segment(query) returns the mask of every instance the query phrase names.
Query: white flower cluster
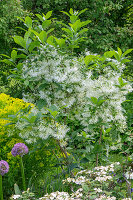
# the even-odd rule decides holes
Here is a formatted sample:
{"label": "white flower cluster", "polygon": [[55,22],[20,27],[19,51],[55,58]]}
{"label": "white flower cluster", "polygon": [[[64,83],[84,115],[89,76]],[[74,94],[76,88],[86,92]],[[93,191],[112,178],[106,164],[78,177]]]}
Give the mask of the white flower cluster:
{"label": "white flower cluster", "polygon": [[81,200],[82,195],[81,191],[82,193],[82,188],[78,189],[74,194],[73,192],[70,196],[67,192],[60,192],[58,191],[50,193],[52,194],[47,194],[43,197],[39,198],[39,200]]}
{"label": "white flower cluster", "polygon": [[99,188],[94,188],[94,192],[95,191],[98,193],[104,192]]}
{"label": "white flower cluster", "polygon": [[65,180],[63,180],[63,183],[67,182],[70,183],[74,183],[78,185],[81,185],[86,182],[90,180],[88,179],[87,178],[83,176],[78,176],[80,177],[75,178],[77,179],[73,178],[68,178]]}
{"label": "white flower cluster", "polygon": [[133,179],[133,172],[126,172],[125,176],[126,176],[127,179]]}
{"label": "white flower cluster", "polygon": [[101,196],[95,199],[96,200],[106,200],[104,199],[109,200],[116,200],[116,197],[112,197],[104,195],[101,195]]}
{"label": "white flower cluster", "polygon": [[105,181],[113,179],[112,178],[112,176],[108,176],[104,175],[103,177],[97,177],[94,179],[100,182],[104,182]]}
{"label": "white flower cluster", "polygon": [[[54,47],[49,46],[45,46],[40,50],[40,54],[35,56],[30,60],[26,61],[23,67],[23,72],[22,77],[29,81],[34,83],[34,90],[30,93],[24,94],[24,98],[29,98],[29,100],[33,102],[38,98],[47,102],[47,107],[48,107],[54,104],[57,107],[67,106],[68,110],[65,114],[72,120],[78,119],[84,127],[84,131],[89,131],[88,124],[93,124],[97,123],[101,119],[105,123],[109,124],[113,122],[122,132],[126,127],[126,119],[123,113],[124,111],[121,105],[122,102],[126,100],[125,95],[133,90],[129,83],[124,80],[123,81],[127,83],[121,89],[119,86],[119,82],[118,80],[124,67],[117,62],[118,68],[122,69],[118,71],[113,70],[110,66],[105,67],[102,72],[96,79],[93,74],[93,70],[87,70],[82,57],[80,58],[71,58],[67,55],[60,55]],[[45,133],[49,131],[52,134],[54,134],[51,126],[47,127],[42,123],[39,127],[38,131]],[[100,106],[95,107],[97,106],[91,101],[91,97],[102,98],[103,102]],[[63,132],[61,137],[61,135],[57,136],[62,139],[65,135]],[[46,135],[42,134],[43,139],[47,138],[47,133]],[[61,128],[60,133],[65,131]],[[115,62],[115,60],[111,60],[109,61]],[[93,108],[93,114],[91,113]]]}
{"label": "white flower cluster", "polygon": [[[81,185],[84,183],[88,183],[87,182],[91,180],[89,179],[93,177],[93,179],[94,181],[105,182],[112,179],[112,176],[109,175],[110,172],[114,172],[114,167],[118,165],[120,165],[120,163],[118,162],[114,162],[116,163],[106,166],[102,166],[96,167],[92,170],[81,170],[81,171],[77,173],[75,178],[68,178],[65,180],[63,180],[63,183],[73,183]],[[85,176],[80,176],[83,174]]]}
{"label": "white flower cluster", "polygon": [[121,199],[124,200],[133,200],[130,198],[123,198],[125,199]]}
{"label": "white flower cluster", "polygon": [[47,194],[43,197],[39,198],[39,200],[70,200],[70,195],[66,192],[61,192],[57,191],[55,192],[50,193],[52,194]]}
{"label": "white flower cluster", "polygon": [[21,198],[21,195],[13,195],[12,197],[13,199],[17,199]]}

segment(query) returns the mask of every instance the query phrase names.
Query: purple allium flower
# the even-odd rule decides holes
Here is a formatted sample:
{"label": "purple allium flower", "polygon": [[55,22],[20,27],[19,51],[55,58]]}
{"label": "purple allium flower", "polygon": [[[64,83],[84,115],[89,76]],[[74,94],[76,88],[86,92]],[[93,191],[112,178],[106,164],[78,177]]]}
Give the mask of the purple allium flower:
{"label": "purple allium flower", "polygon": [[9,171],[9,166],[7,162],[3,160],[1,160],[0,163],[0,173],[2,176]]}
{"label": "purple allium flower", "polygon": [[131,188],[131,194],[133,192],[133,188]]}
{"label": "purple allium flower", "polygon": [[26,154],[28,153],[28,147],[23,143],[17,143],[17,145],[16,143],[12,149],[11,154],[14,156],[20,155],[21,157]]}

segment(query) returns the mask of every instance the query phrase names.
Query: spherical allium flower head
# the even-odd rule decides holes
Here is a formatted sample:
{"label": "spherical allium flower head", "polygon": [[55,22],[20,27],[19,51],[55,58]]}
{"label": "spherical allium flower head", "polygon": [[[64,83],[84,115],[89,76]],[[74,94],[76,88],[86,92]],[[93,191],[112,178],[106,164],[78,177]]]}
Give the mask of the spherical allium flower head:
{"label": "spherical allium flower head", "polygon": [[1,160],[0,163],[0,173],[2,176],[9,171],[9,166],[7,162],[3,160]]}
{"label": "spherical allium flower head", "polygon": [[20,155],[21,157],[26,154],[28,153],[28,147],[23,143],[17,143],[17,145],[16,143],[12,149],[11,154],[14,156]]}

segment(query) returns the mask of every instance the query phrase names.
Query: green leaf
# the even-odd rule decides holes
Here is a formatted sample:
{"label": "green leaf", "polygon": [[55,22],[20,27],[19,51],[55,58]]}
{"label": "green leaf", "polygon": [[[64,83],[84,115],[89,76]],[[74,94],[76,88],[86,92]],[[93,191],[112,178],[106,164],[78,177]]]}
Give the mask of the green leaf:
{"label": "green leaf", "polygon": [[99,100],[97,103],[97,105],[100,105],[104,102],[106,101],[104,100]]}
{"label": "green leaf", "polygon": [[21,55],[17,55],[17,58],[26,58],[26,55],[24,54],[19,54]]}
{"label": "green leaf", "polygon": [[102,152],[102,148],[103,150],[102,145],[98,144],[97,143],[94,147],[93,151],[96,153],[97,153],[100,152],[98,153]]}
{"label": "green leaf", "polygon": [[131,60],[127,59],[122,59],[121,63],[131,62]]}
{"label": "green leaf", "polygon": [[132,51],[133,51],[133,49],[129,49],[125,51],[122,56],[124,57],[124,56],[128,54]]}
{"label": "green leaf", "polygon": [[80,19],[78,20],[73,24],[69,23],[69,24],[74,31],[76,32],[81,28],[81,24]]}
{"label": "green leaf", "polygon": [[35,48],[40,46],[40,42],[38,41],[35,41],[31,42],[28,48],[29,52],[31,53],[34,49]]}
{"label": "green leaf", "polygon": [[43,22],[44,21],[43,17],[39,14],[36,14],[36,15],[40,20],[41,21]]}
{"label": "green leaf", "polygon": [[51,17],[52,13],[52,11],[48,11],[50,12],[46,12],[48,13],[46,14],[45,19],[49,19]]}
{"label": "green leaf", "polygon": [[15,36],[13,37],[15,42],[16,43],[25,49],[26,49],[26,43],[24,39],[20,36]]}
{"label": "green leaf", "polygon": [[78,18],[77,16],[73,15],[71,16],[70,17],[70,21],[73,25],[75,23]]}
{"label": "green leaf", "polygon": [[83,22],[81,22],[81,27],[85,26],[90,23],[91,23],[91,20],[87,20]]}
{"label": "green leaf", "polygon": [[83,28],[78,34],[78,36],[83,34],[84,33],[88,31],[88,28]]}
{"label": "green leaf", "polygon": [[53,31],[55,29],[53,28],[52,28],[47,31],[47,35]]}
{"label": "green leaf", "polygon": [[74,9],[70,8],[69,12],[72,16],[73,14],[73,10]]}
{"label": "green leaf", "polygon": [[58,109],[55,105],[51,105],[49,109],[49,110],[54,111],[58,111]]}
{"label": "green leaf", "polygon": [[44,30],[50,26],[51,22],[51,20],[45,20],[47,21],[43,21],[42,26],[42,27]]}
{"label": "green leaf", "polygon": [[45,41],[46,43],[47,38],[47,34],[46,31],[41,31],[40,35],[39,33],[39,38],[42,43],[43,45]]}
{"label": "green leaf", "polygon": [[37,31],[31,30],[31,32],[33,32],[39,39],[39,33]]}
{"label": "green leaf", "polygon": [[51,114],[54,118],[58,115],[58,111],[53,111],[55,112],[50,112]]}
{"label": "green leaf", "polygon": [[46,108],[54,118],[58,115],[58,109],[55,105],[51,105],[53,106],[50,106],[50,108]]}
{"label": "green leaf", "polygon": [[65,40],[63,38],[59,39],[55,37],[55,39],[60,48],[64,47],[65,45]]}
{"label": "green leaf", "polygon": [[88,11],[87,7],[86,9],[82,10],[78,13],[78,16],[85,12],[87,9]]}
{"label": "green leaf", "polygon": [[21,195],[21,192],[17,184],[14,184],[14,187],[15,195]]}
{"label": "green leaf", "polygon": [[41,109],[46,106],[47,102],[45,101],[47,100],[41,99],[37,101],[37,106],[40,110]]}
{"label": "green leaf", "polygon": [[54,42],[54,36],[50,35],[52,36],[48,37],[47,42],[48,44],[54,46],[55,47],[56,46]]}
{"label": "green leaf", "polygon": [[27,42],[31,34],[31,29],[30,29],[27,31],[26,32],[24,35],[24,41]]}
{"label": "green leaf", "polygon": [[118,62],[119,60],[120,62],[120,58],[118,53],[114,51],[114,56]]}
{"label": "green leaf", "polygon": [[28,118],[29,116],[28,121],[30,123],[34,123],[36,120],[37,116],[30,116],[29,114]]}
{"label": "green leaf", "polygon": [[22,18],[17,16],[17,19],[19,19],[23,22],[25,22]]}
{"label": "green leaf", "polygon": [[89,186],[86,184],[82,184],[82,187],[85,192],[88,192],[89,190]]}
{"label": "green leaf", "polygon": [[70,17],[70,16],[67,12],[63,11],[60,11],[63,13]]}
{"label": "green leaf", "polygon": [[91,97],[91,102],[95,104],[97,104],[98,101],[96,97]]}
{"label": "green leaf", "polygon": [[112,128],[108,128],[107,130],[106,128],[106,133],[109,133],[110,132]]}
{"label": "green leaf", "polygon": [[119,77],[118,80],[120,85],[124,84],[123,83],[123,81],[121,77]]}
{"label": "green leaf", "polygon": [[24,85],[28,86],[29,85],[29,81],[27,80],[25,80],[24,83]]}
{"label": "green leaf", "polygon": [[71,38],[73,34],[72,31],[68,28],[62,28],[62,30],[66,32]]}
{"label": "green leaf", "polygon": [[11,61],[7,59],[3,59],[5,60],[0,60],[0,62],[2,62],[9,65],[13,65],[15,64]]}
{"label": "green leaf", "polygon": [[17,51],[13,50],[11,53],[11,57],[14,62],[15,62],[15,61],[17,57]]}
{"label": "green leaf", "polygon": [[104,53],[104,55],[106,58],[110,58],[114,55],[114,51],[108,51]]}
{"label": "green leaf", "polygon": [[84,59],[85,64],[88,65],[90,62],[97,61],[100,59],[99,55],[94,56],[96,55],[87,55]]}
{"label": "green leaf", "polygon": [[25,23],[28,28],[32,27],[32,20],[28,15],[25,19]]}
{"label": "green leaf", "polygon": [[120,89],[121,88],[123,87],[128,84],[126,82],[125,84],[120,76],[118,79],[120,85],[118,85]]}
{"label": "green leaf", "polygon": [[87,135],[85,131],[82,131],[83,138],[84,136],[86,138]]}
{"label": "green leaf", "polygon": [[10,59],[10,57],[4,54],[0,54],[2,56],[6,57]]}
{"label": "green leaf", "polygon": [[85,157],[81,159],[80,162],[81,163],[88,163],[90,161]]}
{"label": "green leaf", "polygon": [[118,47],[117,46],[119,57],[121,57],[122,53],[121,49]]}
{"label": "green leaf", "polygon": [[20,64],[17,64],[16,68],[19,70],[21,70],[23,66],[23,63],[18,63]]}

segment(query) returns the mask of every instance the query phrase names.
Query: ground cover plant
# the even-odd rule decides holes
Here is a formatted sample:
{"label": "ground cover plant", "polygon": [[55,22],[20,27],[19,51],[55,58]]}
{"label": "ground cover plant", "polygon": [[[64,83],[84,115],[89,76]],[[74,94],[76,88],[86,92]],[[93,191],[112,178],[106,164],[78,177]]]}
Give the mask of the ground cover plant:
{"label": "ground cover plant", "polygon": [[[19,107],[16,110],[1,116],[1,121],[5,123],[0,128],[6,131],[7,138],[18,138],[19,140],[9,152],[5,151],[4,154],[9,153],[16,157],[16,164],[20,160],[22,179],[17,181],[18,185],[14,184],[15,194],[10,199],[114,199],[131,199],[133,190],[132,175],[132,164],[133,160],[132,147],[132,122],[127,123],[128,112],[127,107],[131,106],[131,101],[127,100],[126,96],[132,92],[132,87],[131,82],[125,79],[123,75],[126,64],[130,62],[129,55],[133,49],[128,49],[123,52],[119,47],[114,50],[107,51],[101,55],[92,53],[86,48],[81,54],[78,50],[86,40],[86,33],[91,20],[81,21],[80,16],[88,10],[75,11],[71,8],[68,12],[62,12],[69,17],[69,22],[58,21],[52,17],[52,11],[40,14],[35,14],[37,18],[33,20],[30,16],[20,19],[24,24],[23,35],[14,35],[14,41],[18,47],[13,49],[10,56],[3,55],[1,62],[13,67],[12,74],[8,77],[9,81],[12,77],[21,83],[23,100],[11,100],[14,101],[19,101],[25,106]],[[55,23],[61,26],[63,34],[58,37],[54,34],[55,29],[54,25]],[[3,181],[3,195],[1,194],[1,198],[8,199],[6,191],[6,187]],[[9,109],[10,105],[6,106],[4,101],[2,100],[1,114],[4,112],[5,108]],[[2,161],[2,166],[0,170],[1,178],[7,177],[9,172],[4,176],[3,171],[4,166]],[[117,154],[119,155],[115,163],[111,163],[111,156],[114,158]],[[45,159],[39,160],[43,154]],[[23,165],[22,158],[25,153],[24,161]],[[50,178],[47,183],[47,173]],[[39,157],[38,162],[33,158]],[[33,165],[38,166],[36,171]],[[7,98],[7,95],[1,94],[2,95]],[[2,190],[2,180],[1,182],[1,192]],[[128,104],[126,108],[125,102]],[[29,155],[27,154],[29,147]],[[41,187],[41,191],[37,188]],[[9,102],[11,97],[8,97]]]}

